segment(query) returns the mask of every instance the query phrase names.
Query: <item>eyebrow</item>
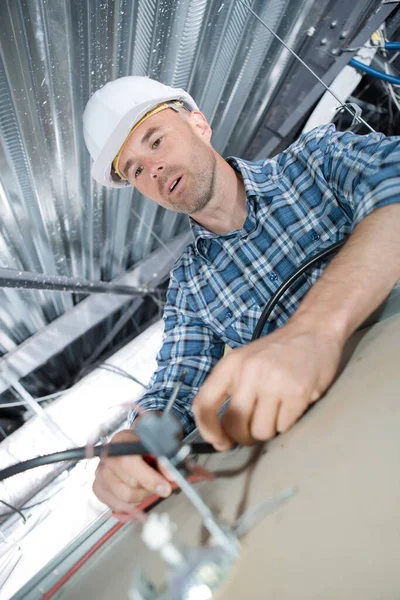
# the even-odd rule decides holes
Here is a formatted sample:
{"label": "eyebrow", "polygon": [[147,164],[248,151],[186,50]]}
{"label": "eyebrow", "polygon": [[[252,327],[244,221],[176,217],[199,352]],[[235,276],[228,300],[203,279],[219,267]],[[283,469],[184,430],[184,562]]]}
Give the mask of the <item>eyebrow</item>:
{"label": "eyebrow", "polygon": [[153,134],[161,128],[158,126],[153,126],[155,127],[150,127],[146,132],[142,138],[141,142],[142,144],[146,143]]}
{"label": "eyebrow", "polygon": [[[154,127],[150,127],[146,132],[142,138],[141,140],[141,144],[142,144],[146,143],[153,134],[160,129],[159,125]],[[130,158],[127,161],[120,170],[121,174],[123,174],[126,178],[129,171],[134,162],[134,159]]]}
{"label": "eyebrow", "polygon": [[127,177],[127,175],[130,169],[133,164],[134,160],[131,158],[129,158],[123,166],[123,167],[119,169],[121,174],[125,177]]}

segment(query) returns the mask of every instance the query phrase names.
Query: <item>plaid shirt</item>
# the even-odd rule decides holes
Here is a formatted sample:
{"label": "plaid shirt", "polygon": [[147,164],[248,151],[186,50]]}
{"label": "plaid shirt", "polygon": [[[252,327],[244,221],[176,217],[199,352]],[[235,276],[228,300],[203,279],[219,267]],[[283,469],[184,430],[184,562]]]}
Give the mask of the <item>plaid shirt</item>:
{"label": "plaid shirt", "polygon": [[[246,194],[247,217],[242,229],[223,235],[213,234],[191,219],[193,243],[188,246],[172,270],[164,314],[164,333],[162,346],[157,358],[158,366],[152,378],[149,389],[139,401],[142,408],[148,410],[163,410],[177,381],[187,369],[185,381],[173,409],[187,433],[195,427],[190,403],[209,372],[224,353],[225,344],[235,348],[248,343],[264,307],[276,290],[305,260],[331,244],[351,234],[357,224],[374,209],[400,201],[400,137],[389,138],[379,133],[360,136],[349,132],[338,133],[333,125],[327,125],[303,135],[285,151],[273,158],[254,162],[231,158],[227,161],[243,178]],[[317,280],[328,262],[324,261],[300,277],[278,304],[264,330],[267,334],[286,323],[310,288]],[[130,415],[131,424],[137,414],[134,410]]]}

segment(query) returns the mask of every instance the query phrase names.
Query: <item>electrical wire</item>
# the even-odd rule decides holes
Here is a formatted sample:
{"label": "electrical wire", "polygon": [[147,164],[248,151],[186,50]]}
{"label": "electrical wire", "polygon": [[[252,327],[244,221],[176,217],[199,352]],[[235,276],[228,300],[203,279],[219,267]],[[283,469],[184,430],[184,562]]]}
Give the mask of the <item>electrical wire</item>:
{"label": "electrical wire", "polygon": [[[395,89],[394,85],[388,82],[383,82],[383,85],[385,89],[388,93],[390,97],[390,98],[395,105],[398,111],[400,111],[400,99]],[[386,60],[384,64],[384,69],[386,74],[389,75],[389,62],[387,56],[386,48],[388,47],[387,42],[385,45],[384,57],[385,55]],[[398,47],[400,48],[400,43]]]}
{"label": "electrical wire", "polygon": [[400,50],[400,42],[396,41],[390,41],[392,42],[386,41],[385,44],[385,48],[391,50]]}
{"label": "electrical wire", "polygon": [[395,52],[393,56],[388,60],[388,63],[391,64],[397,59],[400,54],[400,52],[398,51],[396,52]]}
{"label": "electrical wire", "polygon": [[121,376],[131,380],[142,387],[146,390],[147,390],[147,386],[135,377],[131,375],[126,371],[115,365],[113,365],[109,363],[103,363],[96,368],[100,369],[105,370]]}
{"label": "electrical wire", "polygon": [[362,71],[372,76],[390,83],[394,85],[400,85],[400,78],[386,73],[365,64],[353,58],[349,62],[349,64],[357,69]]}
{"label": "electrical wire", "polygon": [[[111,456],[122,456],[129,455],[144,456],[149,454],[147,448],[140,442],[124,442],[107,444],[90,447],[86,446],[74,448],[64,451],[36,457],[10,466],[0,470],[0,482],[12,476],[40,466],[51,464],[64,461],[75,461],[84,460],[96,457]],[[193,454],[214,454],[216,451],[212,445],[202,442],[196,442],[191,445],[191,450]]]}
{"label": "electrical wire", "polygon": [[[119,367],[115,365],[108,363],[104,363],[94,368],[107,370],[115,373],[132,380],[141,386],[145,389],[148,387],[126,371]],[[72,389],[73,385],[63,390],[46,395],[38,398],[32,399],[37,402],[43,402],[48,400],[59,396]],[[8,401],[0,403],[0,410],[15,407],[26,406],[26,402],[18,401],[20,402],[6,402]]]}
{"label": "electrical wire", "polygon": [[86,365],[92,364],[102,353],[109,344],[113,341],[116,336],[120,331],[133,316],[138,309],[137,302],[133,301],[130,306],[128,306],[126,310],[123,311],[121,315],[111,329],[103,339],[96,347],[92,354],[87,358],[82,366],[81,374]]}
{"label": "electrical wire", "polygon": [[[153,230],[145,221],[141,215],[131,206],[131,211],[140,222],[150,233],[159,243],[174,260],[176,261],[181,257],[178,255],[173,253],[168,246]],[[147,282],[146,281],[146,285],[152,281],[151,280]]]}
{"label": "electrical wire", "polygon": [[[26,511],[36,507],[49,501],[59,493],[59,491],[57,491],[57,492],[46,498],[40,501],[34,503],[27,506],[22,506],[20,510],[22,511]],[[15,512],[19,513],[19,509],[11,505],[10,506],[13,510],[13,512],[6,512],[0,513],[0,518],[8,516],[6,517],[11,516],[15,514]],[[5,502],[1,500],[0,500],[0,502]]]}
{"label": "electrical wire", "polygon": [[307,270],[317,262],[336,250],[337,250],[343,246],[347,240],[345,239],[334,243],[327,248],[321,251],[311,258],[306,260],[278,289],[268,302],[259,319],[253,333],[251,341],[254,341],[260,338],[265,325],[275,307],[282,296],[297,279]]}
{"label": "electrical wire", "polygon": [[164,309],[165,305],[165,301],[162,300],[161,290],[155,290],[154,294],[152,294],[151,298],[158,308],[158,318],[162,318],[162,312]]}
{"label": "electrical wire", "polygon": [[[17,508],[3,500],[0,499],[0,503],[1,503],[12,510],[13,512],[7,514],[13,515],[11,514],[17,513],[20,515],[23,520],[23,521],[25,524],[27,520],[25,516],[20,509]],[[0,514],[0,518],[4,516],[4,514]]]}
{"label": "electrical wire", "polygon": [[[61,395],[65,392],[73,388],[71,387],[70,387],[63,390],[49,394],[48,395],[32,399],[36,402],[43,402],[50,399],[57,397]],[[15,407],[26,406],[26,402],[18,401],[20,402],[5,402],[0,403],[0,409],[5,408],[10,408]]]}
{"label": "electrical wire", "polygon": [[354,119],[363,124],[372,132],[376,131],[360,116],[355,113],[348,104],[342,102],[340,99],[332,90],[301,58],[297,53],[286,44],[284,40],[265,23],[257,14],[257,13],[242,0],[238,0],[277,40],[303,65],[332,96],[337,100],[341,107],[349,112]]}

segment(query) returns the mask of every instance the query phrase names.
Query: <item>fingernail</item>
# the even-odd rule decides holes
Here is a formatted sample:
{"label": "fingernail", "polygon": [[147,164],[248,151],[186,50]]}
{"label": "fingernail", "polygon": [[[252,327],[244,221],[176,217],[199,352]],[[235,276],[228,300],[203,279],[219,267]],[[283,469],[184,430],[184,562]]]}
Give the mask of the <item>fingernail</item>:
{"label": "fingernail", "polygon": [[156,487],[156,494],[162,497],[166,497],[169,496],[170,492],[168,486],[161,484]]}

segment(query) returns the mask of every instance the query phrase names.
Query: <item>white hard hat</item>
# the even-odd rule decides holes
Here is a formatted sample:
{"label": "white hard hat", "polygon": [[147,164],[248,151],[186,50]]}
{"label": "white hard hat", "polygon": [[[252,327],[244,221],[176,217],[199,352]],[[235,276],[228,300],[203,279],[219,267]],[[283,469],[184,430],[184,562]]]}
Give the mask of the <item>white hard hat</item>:
{"label": "white hard hat", "polygon": [[191,110],[199,109],[192,98],[184,89],[170,87],[159,82],[146,77],[136,76],[127,76],[109,82],[94,93],[87,103],[83,116],[83,131],[86,145],[94,162],[91,173],[96,181],[108,187],[123,187],[130,184],[125,181],[114,180],[111,175],[112,163],[133,126],[149,112],[161,103],[171,100],[178,100]]}

